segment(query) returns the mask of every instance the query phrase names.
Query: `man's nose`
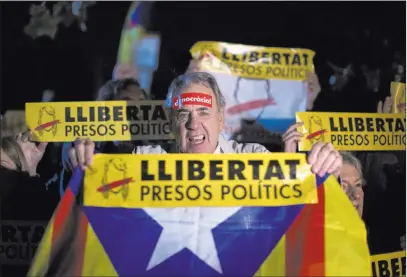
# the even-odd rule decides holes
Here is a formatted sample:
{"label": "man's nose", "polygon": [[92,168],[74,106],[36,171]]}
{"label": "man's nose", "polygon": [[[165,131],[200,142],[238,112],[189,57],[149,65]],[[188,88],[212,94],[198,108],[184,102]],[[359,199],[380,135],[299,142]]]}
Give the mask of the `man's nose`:
{"label": "man's nose", "polygon": [[341,185],[342,189],[346,192],[348,192],[348,185],[343,183]]}
{"label": "man's nose", "polygon": [[192,115],[191,115],[188,120],[186,124],[187,129],[192,130],[196,129],[198,127],[199,121],[197,117],[198,116]]}

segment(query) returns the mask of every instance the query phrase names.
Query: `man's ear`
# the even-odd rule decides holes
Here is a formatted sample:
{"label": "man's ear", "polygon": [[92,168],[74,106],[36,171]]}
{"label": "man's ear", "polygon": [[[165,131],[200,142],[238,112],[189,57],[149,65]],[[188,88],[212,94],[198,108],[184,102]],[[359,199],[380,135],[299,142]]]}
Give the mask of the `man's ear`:
{"label": "man's ear", "polygon": [[219,109],[220,123],[220,129],[222,130],[224,129],[225,121],[224,107],[222,107]]}
{"label": "man's ear", "polygon": [[171,108],[167,108],[166,113],[168,117],[169,129],[170,131],[174,133],[174,123],[173,125],[174,117],[173,112]]}

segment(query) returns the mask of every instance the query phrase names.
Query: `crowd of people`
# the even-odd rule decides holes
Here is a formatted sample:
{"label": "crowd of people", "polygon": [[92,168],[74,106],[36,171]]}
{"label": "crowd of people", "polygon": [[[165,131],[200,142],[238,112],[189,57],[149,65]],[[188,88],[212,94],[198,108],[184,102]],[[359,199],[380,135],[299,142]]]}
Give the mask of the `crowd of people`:
{"label": "crowd of people", "polygon": [[[280,145],[262,145],[255,143],[241,143],[223,138],[221,134],[223,128],[225,100],[214,77],[208,73],[200,72],[192,64],[185,74],[177,77],[170,85],[167,97],[175,97],[192,91],[211,96],[214,100],[213,106],[203,108],[198,105],[184,106],[182,110],[175,111],[170,108],[170,119],[175,141],[96,142],[89,139],[78,139],[72,143],[37,143],[30,141],[30,131],[1,138],[1,157],[0,178],[3,184],[0,188],[1,202],[1,219],[49,220],[54,211],[75,167],[85,168],[92,165],[92,159],[96,153],[162,154],[171,153],[268,153],[277,151],[292,153],[298,152],[298,143],[303,135],[297,130],[302,123],[293,124],[282,136]],[[365,220],[368,231],[368,241],[372,254],[390,252],[405,248],[405,191],[405,151],[394,153],[359,152],[355,153],[338,151],[329,143],[317,142],[306,157],[313,173],[323,176],[327,173],[332,174],[337,178],[361,218]],[[110,81],[100,88],[96,100],[124,100],[128,101],[147,100],[148,96],[135,78],[127,77],[120,80]],[[309,92],[308,109],[312,110],[313,104],[321,90],[316,73],[309,73],[307,80]],[[392,104],[389,97],[378,103],[377,113],[390,113]],[[55,183],[60,185],[44,186],[51,172],[59,172],[58,179]],[[365,194],[368,187],[372,196],[367,200]]]}

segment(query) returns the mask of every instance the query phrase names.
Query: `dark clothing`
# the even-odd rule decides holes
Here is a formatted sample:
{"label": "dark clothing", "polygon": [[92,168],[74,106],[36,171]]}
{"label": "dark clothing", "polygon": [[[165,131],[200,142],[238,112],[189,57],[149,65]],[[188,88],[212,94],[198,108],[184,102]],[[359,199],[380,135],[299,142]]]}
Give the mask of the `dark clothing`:
{"label": "dark clothing", "polygon": [[[405,207],[406,203],[406,184],[405,182],[406,178],[405,173],[394,171],[394,168],[385,167],[384,171],[386,175],[387,183],[385,191],[381,192],[379,196],[374,197],[374,201],[370,202],[368,211],[365,216],[367,223],[370,227],[371,231],[370,238],[370,246],[372,254],[379,254],[392,252],[401,250],[400,239],[406,232],[406,211]],[[370,201],[371,198],[366,202]]]}
{"label": "dark clothing", "polygon": [[59,198],[56,189],[51,187],[46,191],[43,180],[37,177],[31,177],[26,173],[0,168],[0,174],[1,214],[1,220],[44,220],[48,221],[52,215],[59,202]]}
{"label": "dark clothing", "polygon": [[58,175],[61,169],[62,164],[61,161],[61,155],[60,155],[62,148],[62,143],[49,143],[43,156],[38,166],[37,171],[41,176],[41,178],[46,184],[47,182],[49,187],[54,186],[52,187],[58,186]]}
{"label": "dark clothing", "polygon": [[363,172],[367,185],[364,190],[365,194],[364,217],[366,223],[369,227],[369,245],[372,254],[379,254],[392,252],[401,250],[400,241],[400,237],[406,233],[405,227],[406,221],[406,211],[405,207],[406,203],[406,183],[405,160],[405,152],[401,151],[403,155],[396,153],[398,160],[398,165],[384,165],[383,153],[379,152],[361,152],[357,153],[358,158],[360,159],[363,167]]}
{"label": "dark clothing", "polygon": [[[26,276],[30,262],[34,252],[29,252],[23,250],[27,249],[27,245],[33,249],[37,246],[45,230],[46,224],[51,218],[59,202],[59,196],[57,191],[53,187],[46,191],[43,179],[31,177],[26,173],[0,168],[0,191],[1,223],[2,243],[4,247],[8,246],[17,248],[17,244],[19,248],[18,257],[14,256],[8,256],[4,253],[0,253],[2,259],[6,259],[8,264],[17,261],[24,261],[25,265],[3,265],[1,274],[4,276]],[[36,221],[41,224],[34,224],[28,221]]]}

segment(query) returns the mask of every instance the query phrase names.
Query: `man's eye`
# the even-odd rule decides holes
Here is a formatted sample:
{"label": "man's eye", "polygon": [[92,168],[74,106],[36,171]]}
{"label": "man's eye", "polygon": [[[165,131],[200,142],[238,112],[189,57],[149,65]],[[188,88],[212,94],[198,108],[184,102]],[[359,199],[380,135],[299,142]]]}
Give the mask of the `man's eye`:
{"label": "man's eye", "polygon": [[200,114],[200,116],[208,116],[209,114],[209,112],[203,111],[201,111]]}
{"label": "man's eye", "polygon": [[177,116],[178,120],[183,120],[187,119],[188,115],[187,113],[179,113]]}
{"label": "man's eye", "polygon": [[354,186],[358,188],[364,187],[363,186],[363,184],[359,183]]}

